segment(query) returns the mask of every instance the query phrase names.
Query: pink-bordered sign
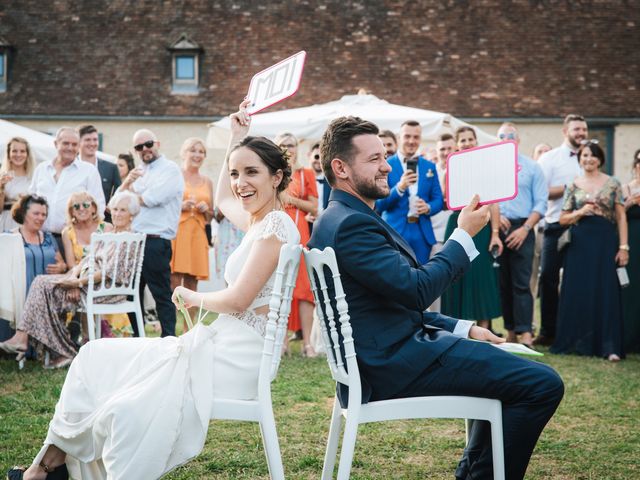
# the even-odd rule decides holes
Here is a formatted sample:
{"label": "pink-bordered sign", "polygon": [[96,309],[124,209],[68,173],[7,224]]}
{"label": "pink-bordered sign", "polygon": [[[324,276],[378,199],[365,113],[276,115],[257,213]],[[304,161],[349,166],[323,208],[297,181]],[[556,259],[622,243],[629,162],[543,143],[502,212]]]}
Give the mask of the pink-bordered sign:
{"label": "pink-bordered sign", "polygon": [[254,75],[251,80],[247,97],[251,102],[247,108],[247,113],[251,115],[255,114],[294,95],[299,88],[306,59],[306,51],[301,51]]}
{"label": "pink-bordered sign", "polygon": [[480,205],[490,204],[510,200],[516,197],[518,192],[518,165],[517,161],[518,151],[517,143],[513,141],[507,141],[482,146],[460,151],[450,154],[447,160],[446,183],[447,205],[450,210],[459,210],[465,207],[476,192],[480,197]]}

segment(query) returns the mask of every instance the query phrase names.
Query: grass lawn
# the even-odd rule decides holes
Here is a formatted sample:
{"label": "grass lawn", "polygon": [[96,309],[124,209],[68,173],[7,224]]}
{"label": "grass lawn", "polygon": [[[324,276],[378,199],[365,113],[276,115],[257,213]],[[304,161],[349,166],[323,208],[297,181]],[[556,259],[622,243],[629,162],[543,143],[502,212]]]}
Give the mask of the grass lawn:
{"label": "grass lawn", "polygon": [[[618,365],[599,359],[547,354],[541,361],[550,364],[560,373],[566,383],[566,395],[557,413],[543,433],[530,463],[526,479],[640,479],[640,356],[632,355]],[[360,428],[352,472],[352,479],[385,479],[392,478],[451,479],[464,444],[464,422],[452,420],[417,420],[364,425]],[[325,358],[307,359],[295,356],[283,359],[279,375],[273,385],[273,400],[286,477],[294,479],[316,479],[320,476],[334,390]],[[19,372],[14,361],[2,358],[0,365],[0,476],[13,464],[28,464],[40,447],[65,377],[65,371],[46,371],[36,362],[28,362],[24,370]],[[257,424],[215,421],[211,423],[204,451],[194,460],[166,477],[172,479],[267,479],[268,471]]]}

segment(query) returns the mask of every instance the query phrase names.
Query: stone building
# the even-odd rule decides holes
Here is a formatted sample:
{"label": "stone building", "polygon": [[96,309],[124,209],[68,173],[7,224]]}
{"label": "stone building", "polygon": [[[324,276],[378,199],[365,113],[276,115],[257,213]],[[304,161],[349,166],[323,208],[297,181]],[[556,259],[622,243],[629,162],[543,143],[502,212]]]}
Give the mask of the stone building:
{"label": "stone building", "polygon": [[234,110],[247,91],[250,78],[256,72],[304,48],[309,55],[299,94],[274,108],[288,108],[330,101],[363,88],[389,102],[451,113],[494,133],[502,120],[512,120],[521,126],[523,152],[530,153],[536,143],[560,144],[561,117],[572,111],[587,116],[592,134],[602,140],[614,162],[608,168],[623,180],[628,180],[633,152],[640,147],[640,52],[639,43],[640,3],[633,1],[571,0],[417,0],[303,1],[259,2],[244,0],[127,1],[121,0],[53,0],[45,3],[34,0],[4,0],[0,5],[0,117],[49,133],[64,124],[94,123],[102,133],[102,149],[114,155],[129,148],[132,131],[143,126],[158,132],[164,152],[175,159],[183,139],[194,135],[206,137],[208,123]]}

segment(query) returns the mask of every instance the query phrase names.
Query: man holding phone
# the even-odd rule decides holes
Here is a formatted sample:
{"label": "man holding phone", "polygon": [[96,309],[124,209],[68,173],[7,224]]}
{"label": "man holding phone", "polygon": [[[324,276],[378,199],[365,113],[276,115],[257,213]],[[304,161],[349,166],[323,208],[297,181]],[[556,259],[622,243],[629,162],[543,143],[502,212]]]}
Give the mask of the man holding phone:
{"label": "man holding phone", "polygon": [[431,248],[436,242],[430,218],[442,210],[443,206],[443,198],[435,165],[417,154],[422,138],[422,129],[419,123],[413,120],[408,120],[403,123],[400,131],[398,152],[387,160],[392,169],[388,177],[390,192],[389,196],[376,202],[376,209],[382,216],[410,245],[413,249],[419,262],[424,263],[428,260]]}

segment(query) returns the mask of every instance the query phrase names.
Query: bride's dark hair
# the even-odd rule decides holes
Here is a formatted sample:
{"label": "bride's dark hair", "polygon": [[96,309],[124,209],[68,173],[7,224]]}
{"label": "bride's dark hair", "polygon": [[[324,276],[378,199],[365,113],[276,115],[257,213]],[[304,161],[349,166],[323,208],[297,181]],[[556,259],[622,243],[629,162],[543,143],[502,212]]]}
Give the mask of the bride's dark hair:
{"label": "bride's dark hair", "polygon": [[247,148],[256,153],[267,167],[272,175],[276,174],[279,169],[283,172],[283,178],[277,188],[278,193],[284,191],[287,187],[291,179],[292,170],[289,165],[286,153],[272,141],[264,137],[247,136],[231,150],[233,151],[243,147]]}

